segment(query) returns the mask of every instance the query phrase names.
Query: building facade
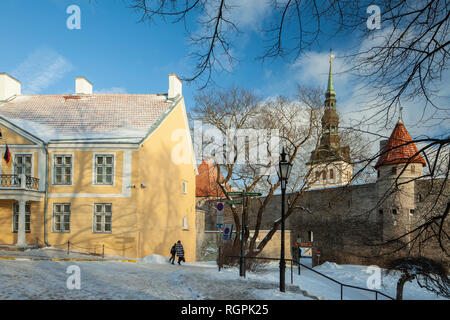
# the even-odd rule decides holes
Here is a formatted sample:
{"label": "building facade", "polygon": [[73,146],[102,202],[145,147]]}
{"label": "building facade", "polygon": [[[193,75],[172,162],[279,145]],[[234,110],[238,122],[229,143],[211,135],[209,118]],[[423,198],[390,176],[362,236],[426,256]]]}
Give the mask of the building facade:
{"label": "building facade", "polygon": [[0,245],[11,245],[21,247],[36,245],[66,248],[69,242],[72,249],[98,253],[104,248],[105,254],[113,254],[127,257],[141,257],[151,254],[168,255],[171,245],[179,239],[184,243],[187,260],[195,260],[196,252],[195,211],[195,181],[196,169],[183,96],[181,80],[174,74],[169,75],[169,93],[157,94],[95,94],[92,90],[92,84],[85,78],[76,78],[75,93],[64,95],[22,95],[20,82],[6,74],[0,74],[0,145],[2,156],[0,194]]}

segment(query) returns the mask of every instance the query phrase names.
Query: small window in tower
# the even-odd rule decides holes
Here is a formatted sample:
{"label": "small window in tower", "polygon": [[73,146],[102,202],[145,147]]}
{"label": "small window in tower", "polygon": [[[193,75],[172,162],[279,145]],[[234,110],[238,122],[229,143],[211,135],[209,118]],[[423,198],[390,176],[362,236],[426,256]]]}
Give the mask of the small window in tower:
{"label": "small window in tower", "polygon": [[380,178],[380,170],[377,170],[377,177]]}
{"label": "small window in tower", "polygon": [[184,216],[183,219],[182,223],[183,225],[183,230],[188,230],[188,225],[187,216]]}
{"label": "small window in tower", "polygon": [[330,169],[330,179],[334,179],[334,176],[333,169]]}
{"label": "small window in tower", "polygon": [[320,173],[318,172],[316,172],[316,180],[319,180],[320,178]]}
{"label": "small window in tower", "polygon": [[0,129],[0,139],[2,139],[2,131]]}
{"label": "small window in tower", "polygon": [[411,173],[415,173],[415,166],[413,165],[411,165]]}
{"label": "small window in tower", "polygon": [[397,169],[395,166],[391,168],[391,174],[395,175],[397,173]]}
{"label": "small window in tower", "polygon": [[395,216],[397,213],[397,209],[392,209],[392,212]]}
{"label": "small window in tower", "polygon": [[326,175],[326,171],[323,171],[322,175],[322,179],[325,180],[327,179]]}
{"label": "small window in tower", "polygon": [[414,209],[410,209],[410,214],[413,215],[415,214],[415,210]]}
{"label": "small window in tower", "polygon": [[383,213],[383,209],[379,209],[378,212],[381,216]]}
{"label": "small window in tower", "polygon": [[419,202],[422,202],[423,198],[422,200],[422,195],[420,194],[418,194],[417,199]]}

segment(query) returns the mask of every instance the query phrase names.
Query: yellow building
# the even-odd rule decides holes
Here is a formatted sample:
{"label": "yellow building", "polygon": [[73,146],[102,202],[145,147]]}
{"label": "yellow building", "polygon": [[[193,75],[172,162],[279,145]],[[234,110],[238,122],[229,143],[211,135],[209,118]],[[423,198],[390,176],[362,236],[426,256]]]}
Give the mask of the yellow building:
{"label": "yellow building", "polygon": [[[91,82],[84,78],[76,78],[76,94],[60,95],[22,95],[20,82],[4,73],[0,77],[0,152],[2,156],[0,174],[0,245],[14,245],[21,247],[38,244],[66,248],[69,241],[71,249],[99,253],[104,249],[105,254],[114,254],[129,257],[141,257],[151,254],[167,255],[174,242],[181,240],[184,246],[187,261],[195,260],[196,252],[195,207],[195,184],[196,166],[182,92],[182,83],[176,75],[170,74],[168,94],[93,94]],[[8,164],[3,158],[8,147],[11,160]]]}

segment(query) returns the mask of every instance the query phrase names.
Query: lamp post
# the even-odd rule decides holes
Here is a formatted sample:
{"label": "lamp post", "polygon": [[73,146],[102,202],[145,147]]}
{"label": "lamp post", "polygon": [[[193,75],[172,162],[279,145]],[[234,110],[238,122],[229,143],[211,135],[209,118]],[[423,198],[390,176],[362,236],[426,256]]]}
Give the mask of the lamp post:
{"label": "lamp post", "polygon": [[279,163],[277,172],[279,179],[281,183],[282,196],[281,217],[281,241],[280,264],[280,291],[285,293],[285,270],[286,266],[285,257],[285,235],[284,237],[285,229],[285,196],[286,186],[290,173],[292,165],[286,158],[286,154],[283,146],[281,155],[281,159]]}

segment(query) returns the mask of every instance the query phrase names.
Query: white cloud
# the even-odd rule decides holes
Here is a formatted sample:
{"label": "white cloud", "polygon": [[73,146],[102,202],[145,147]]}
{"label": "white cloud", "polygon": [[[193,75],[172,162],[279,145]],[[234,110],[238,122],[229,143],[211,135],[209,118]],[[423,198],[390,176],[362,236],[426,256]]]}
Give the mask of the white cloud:
{"label": "white cloud", "polygon": [[[289,71],[293,73],[295,80],[301,83],[306,83],[310,85],[315,85],[326,86],[328,77],[330,53],[328,52],[309,52],[304,54],[300,57],[290,66]],[[342,87],[346,85],[349,79],[349,74],[343,72],[349,68],[342,59],[336,58],[332,62],[333,81],[336,90],[336,85]],[[339,57],[339,53],[333,53],[338,57]]]}
{"label": "white cloud", "polygon": [[25,94],[36,94],[40,93],[63,78],[65,74],[73,69],[73,65],[64,57],[52,49],[45,48],[41,48],[32,52],[11,74],[20,81],[22,82],[22,92]]}
{"label": "white cloud", "polygon": [[229,9],[228,13],[232,21],[240,28],[246,28],[257,31],[261,28],[264,18],[271,13],[271,5],[270,1],[264,0],[232,0],[227,2]]}

